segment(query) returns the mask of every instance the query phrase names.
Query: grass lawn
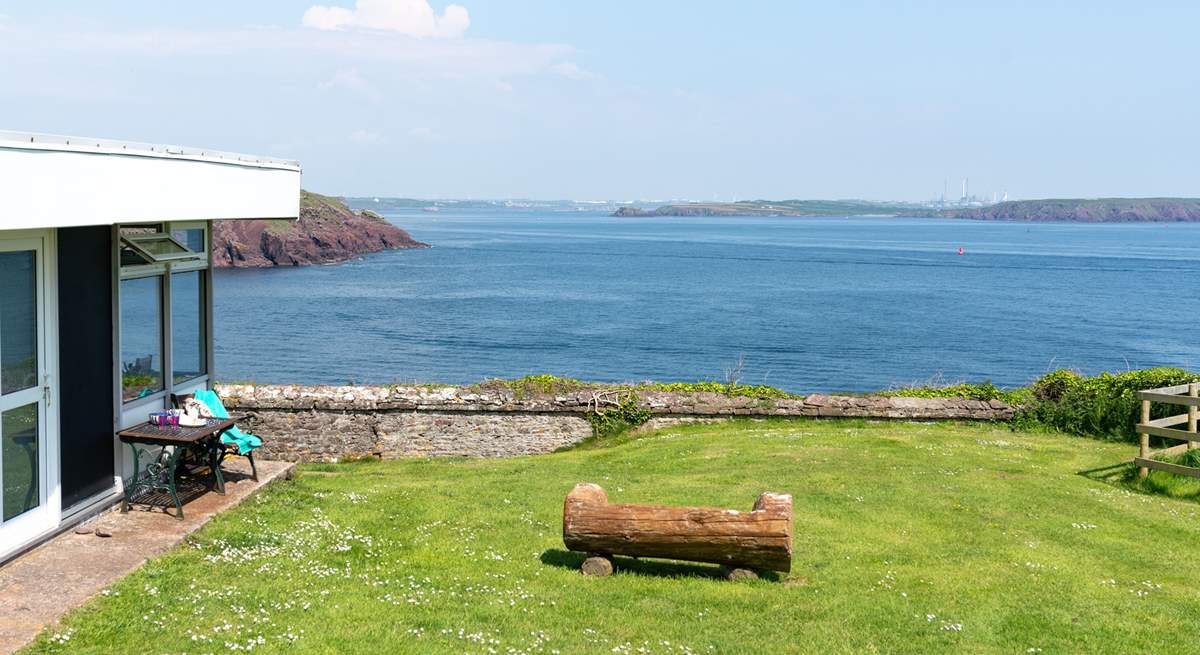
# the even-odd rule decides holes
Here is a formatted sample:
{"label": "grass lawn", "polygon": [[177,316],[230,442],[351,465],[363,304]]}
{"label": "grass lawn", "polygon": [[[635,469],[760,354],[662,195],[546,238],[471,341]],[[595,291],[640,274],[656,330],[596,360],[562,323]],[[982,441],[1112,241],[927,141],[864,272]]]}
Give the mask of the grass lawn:
{"label": "grass lawn", "polygon": [[[1120,483],[1124,468],[1109,472],[1111,480],[1078,472],[1128,461],[1136,447],[1057,435],[1020,433],[988,425],[792,421],[735,423],[673,429],[610,447],[504,460],[426,459],[303,467],[299,480],[275,485],[197,533],[193,545],[151,562],[40,637],[30,652],[214,653],[235,650],[310,653],[626,653],[957,652],[1200,652],[1194,621],[1200,602],[1200,526],[1195,499],[1141,493]],[[775,579],[730,583],[711,578],[715,566],[619,559],[617,576],[587,579],[576,571],[582,556],[564,551],[560,535],[562,498],[580,480],[602,484],[612,501],[724,506],[747,510],[761,490],[788,492],[794,495],[795,531],[793,572]],[[1176,496],[1195,495],[1195,489],[1169,486]]]}

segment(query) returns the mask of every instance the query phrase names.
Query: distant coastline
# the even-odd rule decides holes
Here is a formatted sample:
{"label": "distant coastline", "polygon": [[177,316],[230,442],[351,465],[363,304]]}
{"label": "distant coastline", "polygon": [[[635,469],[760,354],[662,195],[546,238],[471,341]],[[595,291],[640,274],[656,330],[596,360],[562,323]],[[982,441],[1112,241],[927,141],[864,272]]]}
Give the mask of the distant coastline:
{"label": "distant coastline", "polygon": [[1125,222],[1200,222],[1200,198],[1101,198],[1097,199],[1056,199],[1009,201],[979,207],[943,208],[904,203],[890,203],[852,200],[844,201],[801,200],[686,203],[667,204],[656,208],[622,207],[612,214],[618,217],[684,216],[785,216],[804,217],[827,216],[863,216],[926,217],[996,221],[1078,222],[1095,223]]}
{"label": "distant coastline", "polygon": [[931,210],[914,203],[860,201],[856,200],[784,200],[778,201],[756,200],[755,201],[676,203],[664,205],[653,209],[646,209],[632,206],[619,208],[613,215],[623,217],[672,216],[793,216],[799,217],[830,216],[868,216],[931,215]]}

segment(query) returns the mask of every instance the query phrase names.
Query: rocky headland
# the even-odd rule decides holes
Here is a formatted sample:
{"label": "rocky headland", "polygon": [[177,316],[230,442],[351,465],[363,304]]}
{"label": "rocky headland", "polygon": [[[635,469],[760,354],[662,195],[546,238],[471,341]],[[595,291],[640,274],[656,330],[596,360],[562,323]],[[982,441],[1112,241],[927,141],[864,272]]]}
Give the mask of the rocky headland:
{"label": "rocky headland", "polygon": [[1105,222],[1191,222],[1200,221],[1200,199],[1188,198],[1101,198],[1097,199],[1057,199],[1010,201],[984,207],[944,210],[939,214],[946,217],[979,220],[1084,222],[1096,223]]}
{"label": "rocky headland", "polygon": [[266,268],[278,266],[297,266],[344,261],[363,254],[392,249],[426,248],[430,245],[415,240],[405,231],[371,211],[353,212],[343,200],[302,190],[299,220],[232,220],[214,221],[212,241],[214,267]]}

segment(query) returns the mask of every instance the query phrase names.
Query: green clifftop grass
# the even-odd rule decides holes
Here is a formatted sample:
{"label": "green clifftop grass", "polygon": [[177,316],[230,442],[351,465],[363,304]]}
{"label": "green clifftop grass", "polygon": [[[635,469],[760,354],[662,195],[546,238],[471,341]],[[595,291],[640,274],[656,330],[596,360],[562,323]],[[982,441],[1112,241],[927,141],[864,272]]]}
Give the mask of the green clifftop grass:
{"label": "green clifftop grass", "polygon": [[[1200,507],[1194,501],[1146,495],[1126,485],[1120,465],[1110,481],[1078,473],[1128,461],[1132,447],[983,425],[791,421],[766,421],[678,428],[615,447],[511,459],[426,459],[303,467],[298,481],[279,483],[203,528],[189,545],[155,560],[42,635],[29,653],[229,652],[235,645],[263,653],[651,653],[1081,653],[1200,652],[1189,618],[1195,613],[1200,570],[1186,564],[1200,538]],[[564,494],[582,480],[602,484],[612,501],[717,506],[746,510],[764,489],[793,494],[795,511],[794,566],[789,575],[745,583],[719,582],[708,565],[619,558],[615,577],[585,579],[576,569],[583,556],[563,550],[560,521]],[[70,634],[69,642],[58,646],[52,637]]]}

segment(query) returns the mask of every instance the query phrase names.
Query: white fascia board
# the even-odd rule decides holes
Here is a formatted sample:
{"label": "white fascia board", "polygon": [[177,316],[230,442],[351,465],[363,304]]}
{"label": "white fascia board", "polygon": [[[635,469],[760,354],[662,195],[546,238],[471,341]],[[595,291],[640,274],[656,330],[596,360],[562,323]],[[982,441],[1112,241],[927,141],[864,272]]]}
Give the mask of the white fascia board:
{"label": "white fascia board", "polygon": [[298,216],[301,175],[299,163],[237,155],[98,141],[65,143],[40,136],[45,141],[11,139],[11,133],[0,133],[0,196],[6,199],[0,214],[0,230],[173,221],[236,219],[294,219]]}

